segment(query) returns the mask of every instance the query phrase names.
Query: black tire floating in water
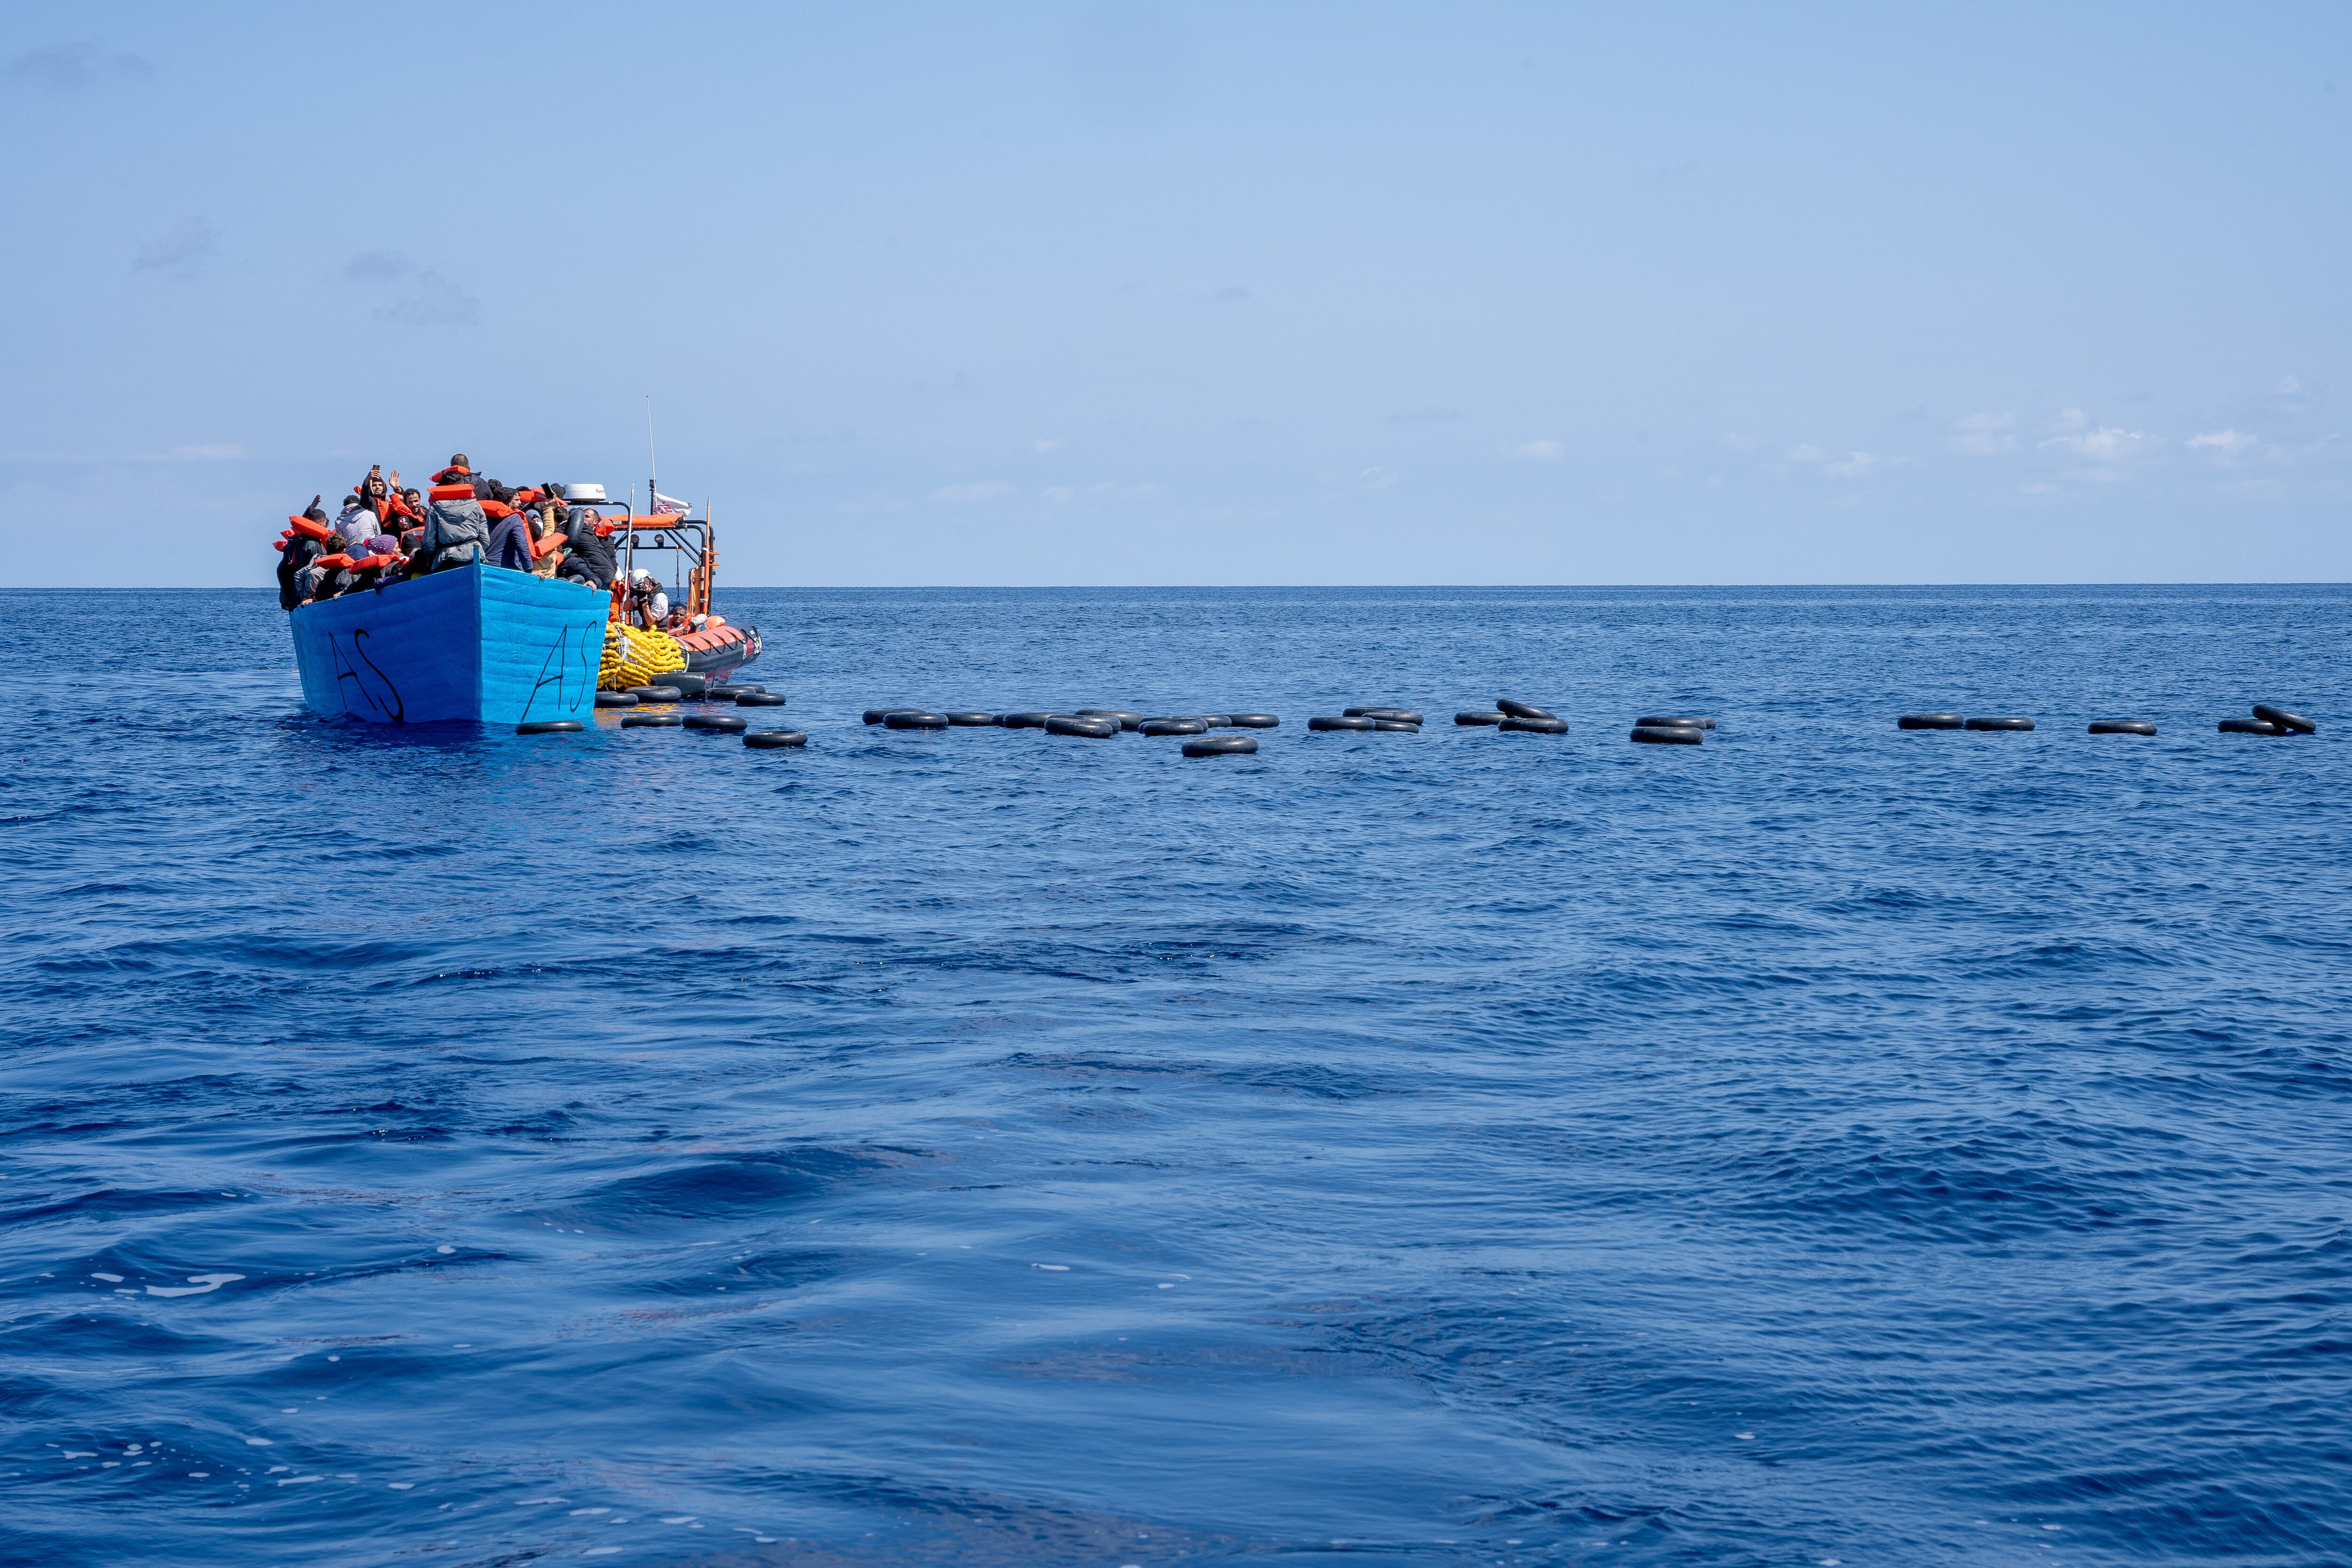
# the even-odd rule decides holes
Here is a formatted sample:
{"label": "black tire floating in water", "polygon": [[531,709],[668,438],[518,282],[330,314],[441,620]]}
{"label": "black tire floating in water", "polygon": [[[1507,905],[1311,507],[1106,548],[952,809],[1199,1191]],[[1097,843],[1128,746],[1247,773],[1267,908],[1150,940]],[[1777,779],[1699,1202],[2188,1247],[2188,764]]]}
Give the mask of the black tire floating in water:
{"label": "black tire floating in water", "polygon": [[1190,716],[1211,730],[1230,727],[1232,715],[1216,714],[1214,715],[1197,715]]}
{"label": "black tire floating in water", "polygon": [[1246,735],[1219,735],[1186,741],[1181,749],[1183,755],[1188,758],[1197,758],[1255,753],[1259,749],[1256,738]]}
{"label": "black tire floating in water", "polygon": [[2283,735],[2288,732],[2280,726],[2266,720],[2245,718],[2233,718],[2221,721],[2218,727],[2220,732],[2273,736]]}
{"label": "black tire floating in water", "polygon": [[1455,724],[1463,726],[1497,726],[1509,716],[1498,710],[1472,710],[1457,712],[1454,716]]}
{"label": "black tire floating in water", "polygon": [[1657,744],[1697,745],[1704,742],[1704,731],[1691,726],[1641,725],[1633,728],[1629,734],[1633,742]]}
{"label": "black tire floating in water", "polygon": [[533,734],[583,731],[586,726],[583,721],[575,720],[524,721],[516,726],[517,734]]}
{"label": "black tire floating in water", "polygon": [[2152,721],[2133,720],[2109,720],[2093,721],[2087,726],[2090,734],[2126,734],[2140,736],[2155,736],[2158,732],[2157,724]]}
{"label": "black tire floating in water", "polygon": [[1553,714],[1538,707],[1507,699],[1497,699],[1495,707],[1508,717],[1525,720],[1548,720],[1555,718]]}
{"label": "black tire floating in water", "polygon": [[766,689],[761,684],[725,682],[709,684],[706,689],[706,695],[718,698],[739,697],[745,693],[761,693]]}
{"label": "black tire floating in water", "polygon": [[1118,721],[1108,717],[1094,718],[1057,715],[1045,720],[1043,727],[1048,733],[1089,738],[1111,738],[1121,732]]}
{"label": "black tire floating in water", "polygon": [[732,699],[738,706],[751,707],[782,706],[787,704],[788,697],[784,694],[772,694],[758,691],[748,691],[736,694]]}
{"label": "black tire floating in water", "polygon": [[709,682],[705,677],[683,670],[660,672],[656,678],[658,684],[674,688],[682,697],[696,697],[705,695]]}
{"label": "black tire floating in water", "polygon": [[716,713],[696,713],[684,716],[682,727],[699,731],[740,732],[745,730],[748,721],[737,715]]}
{"label": "black tire floating in water", "polygon": [[992,713],[973,711],[950,711],[945,715],[950,727],[991,727],[996,722],[995,716]]}
{"label": "black tire floating in water", "polygon": [[1566,733],[1570,730],[1567,721],[1555,717],[1531,718],[1513,716],[1503,719],[1497,726],[1498,731],[1556,734]]}
{"label": "black tire floating in water", "polygon": [[1089,709],[1076,710],[1074,717],[1091,720],[1108,720],[1123,730],[1133,730],[1145,719],[1143,714],[1124,710]]}
{"label": "black tire floating in water", "polygon": [[2254,717],[2276,725],[2284,731],[2305,734],[2315,733],[2316,726],[2315,722],[2302,716],[2268,704],[2258,703],[2253,705],[2252,710]]}
{"label": "black tire floating in water", "polygon": [[676,712],[655,713],[637,712],[624,715],[621,721],[622,727],[680,727],[684,721],[684,716]]}
{"label": "black tire floating in water", "polygon": [[746,747],[767,749],[805,746],[808,738],[805,732],[795,731],[762,731],[747,732],[743,738]]}
{"label": "black tire floating in water", "polygon": [[879,708],[865,710],[862,715],[862,722],[868,725],[881,724],[891,713],[920,710],[900,708]]}
{"label": "black tire floating in water", "polygon": [[1918,731],[1960,730],[1968,721],[1958,713],[1937,712],[1906,714],[1897,720],[1898,729]]}
{"label": "black tire floating in water", "polygon": [[997,723],[1004,729],[1042,728],[1056,715],[1044,711],[1022,711],[1003,714],[998,717]]}
{"label": "black tire floating in water", "polygon": [[902,710],[890,712],[883,719],[884,727],[892,730],[940,730],[949,727],[949,721],[944,715],[920,710]]}
{"label": "black tire floating in water", "polygon": [[1375,719],[1373,728],[1376,731],[1419,733],[1421,729],[1419,723],[1390,719]]}
{"label": "black tire floating in water", "polygon": [[2030,731],[2035,730],[2035,721],[2030,718],[2019,717],[1972,717],[1965,720],[1964,728],[1969,731],[1988,732],[2003,731]]}
{"label": "black tire floating in water", "polygon": [[1225,716],[1225,727],[1247,729],[1264,729],[1278,727],[1280,721],[1276,715],[1260,713],[1233,713]]}
{"label": "black tire floating in water", "polygon": [[1717,726],[1717,722],[1712,717],[1643,716],[1636,719],[1633,722],[1635,727],[1691,728],[1712,731]]}
{"label": "black tire floating in water", "polygon": [[678,700],[681,694],[675,687],[649,686],[629,689],[629,694],[636,697],[642,702],[673,702]]}
{"label": "black tire floating in water", "polygon": [[1138,728],[1139,734],[1146,736],[1194,736],[1205,734],[1209,727],[1200,720],[1185,719],[1156,719],[1144,721]]}
{"label": "black tire floating in water", "polygon": [[1313,731],[1371,731],[1377,721],[1360,716],[1318,716],[1309,718],[1307,728]]}
{"label": "black tire floating in water", "polygon": [[629,691],[600,690],[594,694],[594,706],[598,709],[636,707],[640,700]]}

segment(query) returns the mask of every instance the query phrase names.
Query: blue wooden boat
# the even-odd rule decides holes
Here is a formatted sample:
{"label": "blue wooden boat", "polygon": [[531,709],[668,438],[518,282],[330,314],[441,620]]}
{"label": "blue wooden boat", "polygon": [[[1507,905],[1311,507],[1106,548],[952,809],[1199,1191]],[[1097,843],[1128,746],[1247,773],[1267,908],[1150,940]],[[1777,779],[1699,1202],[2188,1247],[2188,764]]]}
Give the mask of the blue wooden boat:
{"label": "blue wooden boat", "polygon": [[289,613],[294,648],[307,705],[316,711],[391,724],[457,721],[504,725],[547,720],[586,720],[593,709],[611,599],[604,592],[578,584],[478,563],[303,605]]}

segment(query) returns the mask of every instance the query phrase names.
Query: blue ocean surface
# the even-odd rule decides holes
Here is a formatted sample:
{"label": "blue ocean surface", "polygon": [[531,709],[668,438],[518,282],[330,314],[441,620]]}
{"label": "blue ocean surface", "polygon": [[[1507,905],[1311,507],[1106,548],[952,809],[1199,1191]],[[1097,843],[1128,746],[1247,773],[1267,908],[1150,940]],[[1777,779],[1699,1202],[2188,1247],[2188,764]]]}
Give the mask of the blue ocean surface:
{"label": "blue ocean surface", "polygon": [[[809,731],[804,752],[599,720],[575,736],[367,726],[303,710],[283,616],[265,592],[4,594],[5,901],[0,901],[0,1202],[6,1230],[0,1559],[40,1564],[2317,1564],[2352,1562],[2352,588],[722,591],[720,608],[767,635],[755,679],[792,701],[748,717]],[[1255,757],[1184,761],[1177,741],[865,728],[861,708],[893,705],[1279,712]],[[1308,733],[1304,720],[1360,702],[1423,710],[1421,735]],[[1452,725],[1506,695],[1570,719],[1559,738]],[[1917,709],[2032,715],[2033,733],[1898,732]],[[1682,710],[1719,719],[1703,747],[1631,745],[1633,717]],[[2257,700],[2316,718],[2309,739],[2217,734]],[[2156,739],[2086,735],[2099,717],[2155,719]]]}

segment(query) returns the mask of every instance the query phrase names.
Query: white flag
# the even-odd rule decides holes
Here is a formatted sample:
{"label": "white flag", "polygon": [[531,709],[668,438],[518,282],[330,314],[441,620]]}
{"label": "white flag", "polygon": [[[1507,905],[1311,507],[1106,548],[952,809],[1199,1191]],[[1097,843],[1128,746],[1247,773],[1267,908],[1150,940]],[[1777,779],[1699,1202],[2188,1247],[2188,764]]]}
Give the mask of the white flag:
{"label": "white flag", "polygon": [[663,495],[656,491],[653,496],[652,511],[653,515],[682,515],[690,511],[690,503]]}

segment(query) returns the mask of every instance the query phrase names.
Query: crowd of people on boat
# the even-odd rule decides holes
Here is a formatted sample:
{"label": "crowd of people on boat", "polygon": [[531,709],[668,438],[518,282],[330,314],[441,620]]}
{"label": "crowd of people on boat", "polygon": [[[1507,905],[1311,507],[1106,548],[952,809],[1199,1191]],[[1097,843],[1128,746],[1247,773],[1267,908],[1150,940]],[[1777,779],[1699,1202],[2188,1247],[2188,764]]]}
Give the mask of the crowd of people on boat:
{"label": "crowd of people on boat", "polygon": [[374,466],[331,516],[318,494],[280,536],[278,574],[282,608],[287,609],[434,573],[479,563],[572,581],[614,594],[625,623],[673,634],[699,629],[703,620],[671,604],[652,574],[639,569],[614,592],[619,564],[612,536],[619,524],[603,520],[592,507],[568,504],[566,486],[551,483],[517,489],[474,471],[461,452],[421,490],[401,486],[399,472]]}

